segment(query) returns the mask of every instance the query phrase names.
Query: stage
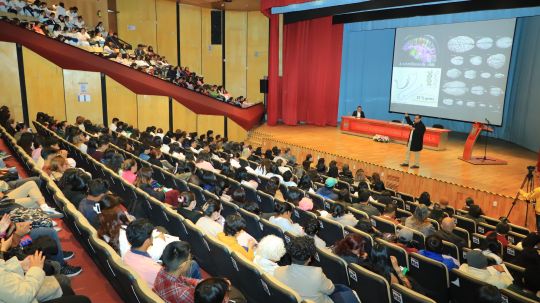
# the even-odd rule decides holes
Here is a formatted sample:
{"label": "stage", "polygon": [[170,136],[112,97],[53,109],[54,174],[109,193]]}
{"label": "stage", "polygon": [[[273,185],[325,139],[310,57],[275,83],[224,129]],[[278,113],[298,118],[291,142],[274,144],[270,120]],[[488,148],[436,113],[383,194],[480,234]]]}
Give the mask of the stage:
{"label": "stage", "polygon": [[[538,154],[508,142],[490,138],[487,155],[508,161],[508,165],[473,165],[457,159],[462,154],[467,134],[450,132],[446,151],[423,150],[421,154],[420,169],[401,168],[399,164],[404,161],[406,146],[395,143],[379,143],[367,138],[341,133],[338,127],[296,126],[271,126],[263,125],[250,132],[249,140],[253,145],[269,148],[275,145],[281,148],[290,147],[300,163],[309,152],[316,158],[325,157],[327,165],[332,160],[337,160],[340,165],[348,162],[353,172],[358,168],[362,168],[368,173],[379,172],[389,188],[415,195],[419,195],[424,190],[430,192],[433,201],[445,196],[454,207],[461,208],[466,197],[472,196],[488,215],[495,217],[505,216],[513,200],[527,173],[527,166],[535,165],[538,158]],[[513,223],[524,225],[526,204],[519,200],[510,218]],[[480,137],[473,152],[473,156],[484,156],[484,137]],[[530,229],[534,227],[534,210],[529,206],[528,225]]]}

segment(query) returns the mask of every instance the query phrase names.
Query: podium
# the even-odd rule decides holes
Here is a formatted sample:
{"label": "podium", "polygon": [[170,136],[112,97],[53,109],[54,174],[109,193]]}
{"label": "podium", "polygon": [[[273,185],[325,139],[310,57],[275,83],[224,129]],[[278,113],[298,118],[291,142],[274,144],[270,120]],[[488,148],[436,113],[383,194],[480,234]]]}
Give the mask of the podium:
{"label": "podium", "polygon": [[489,132],[493,132],[493,129],[483,123],[475,122],[473,125],[465,144],[464,150],[462,155],[459,159],[472,164],[477,165],[506,165],[507,161],[490,157],[485,156],[472,156],[473,149],[476,142],[482,131]]}

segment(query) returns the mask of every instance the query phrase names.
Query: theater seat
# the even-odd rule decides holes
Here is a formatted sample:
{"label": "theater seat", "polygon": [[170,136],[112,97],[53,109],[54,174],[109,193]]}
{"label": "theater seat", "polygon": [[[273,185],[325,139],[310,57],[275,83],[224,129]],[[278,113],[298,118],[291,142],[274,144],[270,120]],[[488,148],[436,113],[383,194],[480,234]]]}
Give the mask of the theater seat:
{"label": "theater seat", "polygon": [[266,274],[262,274],[263,287],[267,289],[268,300],[260,302],[265,303],[298,303],[302,302],[301,298],[299,297],[297,293],[287,286],[271,276]]}
{"label": "theater seat", "polygon": [[393,283],[391,286],[392,298],[392,302],[399,303],[436,303],[435,301],[419,293],[404,286],[397,284]]}
{"label": "theater seat", "polygon": [[274,199],[272,196],[261,191],[257,191],[258,196],[260,200],[259,205],[259,207],[262,213],[271,213],[275,211],[275,204]]}
{"label": "theater seat", "polygon": [[396,224],[388,220],[386,220],[377,216],[372,216],[370,219],[373,226],[383,233],[387,233],[396,234],[397,227]]}
{"label": "theater seat", "polygon": [[199,264],[204,270],[213,275],[215,274],[214,258],[210,249],[210,247],[206,240],[205,240],[203,232],[191,222],[188,220],[184,220],[184,225],[186,228],[188,236],[186,240],[190,245],[193,255]]}
{"label": "theater seat", "polygon": [[456,223],[457,226],[462,228],[468,231],[471,235],[474,233],[476,233],[476,224],[474,220],[457,215],[454,215],[454,219]]}
{"label": "theater seat", "polygon": [[267,220],[263,218],[260,218],[260,221],[259,221],[262,226],[262,237],[264,237],[268,235],[274,235],[279,237],[285,240],[283,230],[278,226],[271,223]]}
{"label": "theater seat", "polygon": [[321,267],[326,276],[335,284],[349,285],[349,281],[347,269],[347,263],[342,259],[328,250],[317,248],[317,252],[312,261],[312,265]]}
{"label": "theater seat", "polygon": [[239,208],[236,204],[222,200],[221,201],[222,208],[221,213],[221,215],[226,218],[228,216],[237,213]]}
{"label": "theater seat", "polygon": [[344,234],[346,237],[348,233],[354,233],[360,235],[364,240],[365,241],[365,245],[364,250],[367,251],[371,251],[372,246],[373,248],[374,242],[373,237],[367,233],[353,227],[348,226],[344,226]]}
{"label": "theater seat", "polygon": [[476,302],[477,298],[478,289],[483,286],[488,284],[481,280],[475,278],[463,272],[456,269],[453,269],[451,272],[452,277],[458,279],[459,286],[454,283],[451,283],[451,293],[452,301],[456,303],[463,303]]}
{"label": "theater seat", "polygon": [[164,302],[161,298],[155,294],[141,277],[137,274],[129,270],[128,267],[120,262],[111,262],[111,266],[116,275],[119,282],[121,290],[124,295],[122,297],[124,301],[129,302],[151,303]]}
{"label": "theater seat", "polygon": [[351,289],[355,291],[362,302],[390,303],[390,288],[388,282],[383,277],[364,268],[356,264],[348,264],[348,272]]}
{"label": "theater seat", "polygon": [[262,278],[260,270],[251,262],[242,256],[237,254],[233,251],[232,257],[236,263],[238,270],[239,284],[238,286],[242,291],[248,302],[268,302],[270,298]]}
{"label": "theater seat", "polygon": [[197,203],[196,204],[196,208],[198,209],[202,209],[203,206],[206,201],[206,199],[203,193],[203,189],[199,186],[192,183],[188,183],[189,191],[193,192],[195,195]]}
{"label": "theater seat", "polygon": [[214,261],[214,267],[213,269],[214,275],[228,277],[234,286],[240,285],[240,280],[236,263],[233,259],[230,251],[228,247],[221,242],[215,238],[207,235],[206,234],[204,238],[208,244],[210,248],[211,254]]}
{"label": "theater seat", "polygon": [[318,236],[323,240],[330,246],[335,244],[338,241],[344,238],[343,226],[339,223],[327,218],[323,217],[319,217],[319,231]]}
{"label": "theater seat", "polygon": [[391,243],[381,239],[376,239],[377,242],[386,247],[390,256],[395,256],[397,260],[399,265],[403,267],[409,267],[408,253],[405,249],[393,243]]}
{"label": "theater seat", "polygon": [[503,301],[503,302],[512,303],[538,303],[538,300],[533,300],[525,297],[519,294],[514,292],[507,289],[501,289],[501,294]]}
{"label": "theater seat", "polygon": [[246,223],[246,232],[250,234],[252,236],[258,241],[263,237],[263,231],[259,222],[260,218],[258,216],[243,209],[238,209],[238,211],[243,218],[245,219]]}
{"label": "theater seat", "polygon": [[291,218],[293,222],[300,224],[302,227],[308,221],[313,219],[317,219],[317,216],[313,213],[309,211],[305,211],[296,207],[295,207],[292,214]]}
{"label": "theater seat", "polygon": [[451,256],[457,260],[458,260],[461,265],[462,261],[462,257],[457,246],[453,243],[446,241],[443,240],[442,242],[443,246],[443,254]]}
{"label": "theater seat", "polygon": [[442,263],[423,256],[416,253],[411,253],[409,256],[409,274],[421,285],[428,291],[428,297],[432,298],[439,303],[448,303],[449,297],[449,275],[446,266]]}

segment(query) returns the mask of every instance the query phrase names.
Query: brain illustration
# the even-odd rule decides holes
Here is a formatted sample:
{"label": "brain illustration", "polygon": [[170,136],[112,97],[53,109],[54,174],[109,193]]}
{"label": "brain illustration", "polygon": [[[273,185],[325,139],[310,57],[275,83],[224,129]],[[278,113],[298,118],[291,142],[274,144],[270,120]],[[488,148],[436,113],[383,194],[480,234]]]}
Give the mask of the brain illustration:
{"label": "brain illustration", "polygon": [[460,53],[464,53],[469,51],[475,47],[475,40],[468,36],[458,36],[449,40],[447,45],[449,50],[453,52]]}
{"label": "brain illustration", "polygon": [[481,65],[483,60],[481,56],[474,56],[472,57],[471,57],[469,61],[470,61],[471,64],[476,66]]}
{"label": "brain illustration", "polygon": [[424,36],[412,38],[407,40],[403,46],[402,49],[409,54],[409,56],[413,58],[417,61],[424,63],[435,63],[437,59],[437,49],[432,37],[428,36]]}
{"label": "brain illustration", "polygon": [[464,58],[461,56],[455,56],[451,58],[451,63],[454,65],[461,66],[464,62]]}
{"label": "brain illustration", "polygon": [[443,92],[450,95],[457,96],[461,96],[465,94],[468,90],[466,85],[464,82],[460,81],[450,81],[452,82],[448,82],[443,85]]}
{"label": "brain illustration", "polygon": [[496,46],[503,49],[508,48],[512,46],[512,38],[508,37],[501,37],[503,38],[499,38],[496,42]]}
{"label": "brain illustration", "polygon": [[506,62],[506,58],[504,54],[496,54],[488,57],[487,62],[489,66],[493,68],[498,69],[504,66],[505,62]]}
{"label": "brain illustration", "polygon": [[452,79],[456,79],[460,77],[462,73],[461,72],[461,71],[455,68],[448,70],[446,74],[447,76],[448,77]]}
{"label": "brain illustration", "polygon": [[481,38],[476,41],[476,47],[480,49],[485,50],[489,49],[492,47],[494,42],[492,38],[488,37],[484,37],[482,38]]}
{"label": "brain illustration", "polygon": [[477,76],[477,72],[474,70],[467,70],[466,72],[465,70],[464,77],[467,79],[475,79]]}

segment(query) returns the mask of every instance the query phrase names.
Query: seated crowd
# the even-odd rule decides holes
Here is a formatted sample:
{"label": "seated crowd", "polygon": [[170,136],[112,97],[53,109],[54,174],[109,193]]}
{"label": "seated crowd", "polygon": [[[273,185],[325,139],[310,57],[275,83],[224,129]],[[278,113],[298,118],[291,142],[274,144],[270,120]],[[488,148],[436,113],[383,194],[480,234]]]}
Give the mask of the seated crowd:
{"label": "seated crowd", "polygon": [[0,12],[5,12],[33,18],[35,21],[22,21],[18,19],[7,19],[7,21],[35,32],[74,46],[81,47],[97,46],[99,55],[124,65],[173,83],[179,86],[199,93],[232,105],[245,108],[255,105],[242,96],[234,97],[230,95],[224,87],[205,83],[203,76],[198,75],[187,67],[175,66],[168,63],[166,58],[156,53],[152,46],[140,44],[133,50],[131,45],[119,38],[117,33],[107,32],[101,21],[94,27],[89,27],[79,13],[77,7],[66,9],[62,1],[50,8],[46,2],[38,0],[31,1],[17,0],[2,0],[0,4]]}
{"label": "seated crowd", "polygon": [[[361,168],[353,174],[346,165],[339,169],[333,160],[327,169],[324,158],[313,165],[313,157],[309,154],[300,165],[289,149],[282,151],[277,147],[264,151],[241,142],[232,142],[210,131],[200,135],[179,130],[166,132],[151,126],[142,132],[116,119],[107,128],[95,125],[80,116],[73,126],[56,120],[42,113],[37,120],[85,153],[99,161],[123,178],[191,221],[205,234],[216,239],[231,250],[251,261],[263,272],[286,284],[303,298],[319,302],[357,302],[356,296],[348,286],[335,283],[328,278],[320,267],[312,266],[318,248],[335,255],[347,262],[359,265],[381,276],[390,283],[398,284],[430,297],[432,292],[412,277],[383,243],[376,242],[368,248],[365,236],[351,232],[335,243],[327,243],[319,237],[319,220],[327,220],[362,231],[372,237],[403,248],[408,253],[417,253],[442,264],[449,270],[456,269],[496,287],[494,296],[500,298],[497,288],[507,288],[524,296],[538,300],[540,296],[540,256],[538,252],[540,237],[537,233],[530,233],[518,245],[523,249],[513,263],[525,269],[521,280],[513,279],[502,260],[501,247],[508,244],[509,222],[504,217],[493,231],[486,233],[484,242],[479,249],[470,249],[469,240],[455,234],[454,209],[448,206],[448,201],[432,202],[428,192],[422,193],[416,202],[414,211],[409,217],[397,217],[398,208],[378,173],[368,177]],[[39,148],[38,162],[55,179],[67,198],[71,201],[98,231],[99,236],[113,247],[128,265],[139,274],[158,295],[168,302],[222,302],[218,301],[201,301],[200,296],[209,295],[203,290],[212,287],[231,291],[218,297],[243,302],[244,298],[228,281],[215,278],[201,280],[201,269],[191,256],[189,245],[160,227],[152,225],[137,209],[128,209],[125,203],[111,192],[106,181],[95,178],[70,163],[69,157],[56,148],[49,137],[33,136],[27,150],[30,155]],[[292,237],[287,244],[281,237],[270,235],[257,239],[250,235],[245,218],[237,213],[222,215],[225,204],[231,204],[267,220]],[[164,187],[151,177],[154,169],[163,169],[179,178],[215,194],[220,199],[209,199],[198,208],[194,192]],[[275,198],[275,210],[263,210],[262,205],[247,198],[247,187]],[[444,253],[443,241],[455,244],[458,248],[468,250],[463,263]],[[397,225],[396,233],[382,232],[371,224],[374,217]],[[466,217],[473,221],[480,220],[482,212],[472,199],[468,199]],[[295,211],[310,212],[314,218],[301,224],[292,219]],[[312,200],[316,196],[329,199],[331,207],[320,207]],[[216,173],[233,179],[245,187],[234,187],[223,178],[216,178]],[[24,128],[7,124],[6,128],[15,135]],[[415,239],[416,234],[426,239],[421,246]],[[54,159],[63,155],[66,163]],[[493,291],[482,288],[478,293]],[[249,161],[258,163],[253,168]],[[141,159],[144,167],[137,166]]]}

